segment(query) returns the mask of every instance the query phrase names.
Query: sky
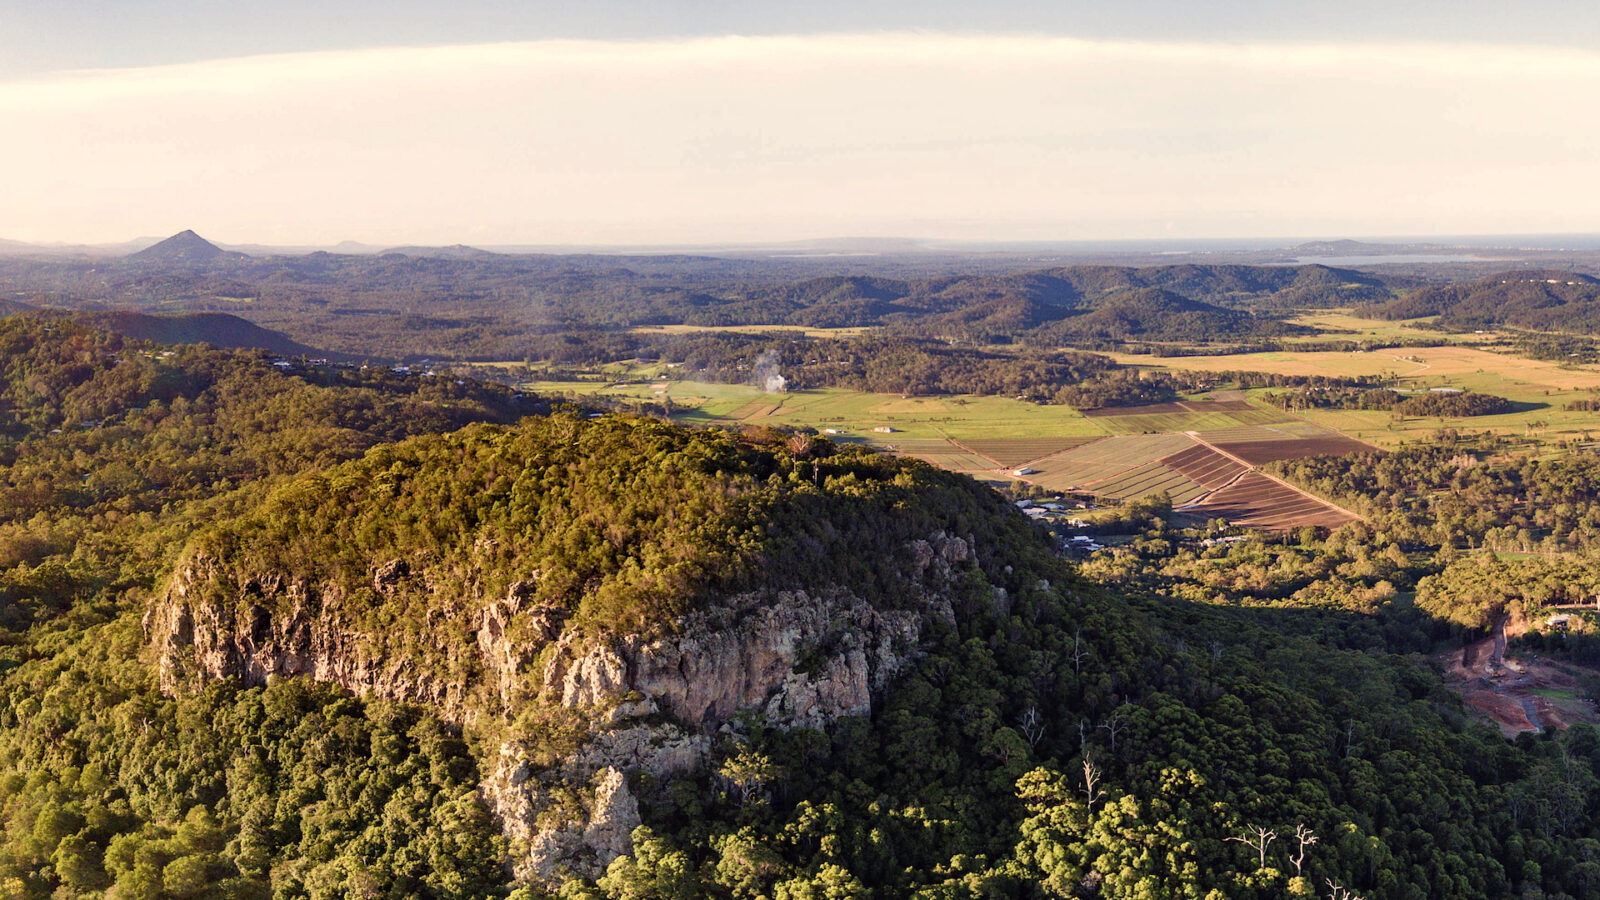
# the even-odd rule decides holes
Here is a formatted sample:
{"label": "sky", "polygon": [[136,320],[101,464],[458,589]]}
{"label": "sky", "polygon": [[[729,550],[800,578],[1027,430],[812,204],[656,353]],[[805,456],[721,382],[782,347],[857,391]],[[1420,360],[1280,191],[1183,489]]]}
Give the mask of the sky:
{"label": "sky", "polygon": [[193,229],[223,243],[705,244],[855,236],[900,236],[975,242],[1600,232],[1600,124],[1590,113],[1600,82],[1600,4],[1223,2],[1025,3],[716,2],[712,0],[565,3],[300,2],[0,0],[0,239],[100,243]]}

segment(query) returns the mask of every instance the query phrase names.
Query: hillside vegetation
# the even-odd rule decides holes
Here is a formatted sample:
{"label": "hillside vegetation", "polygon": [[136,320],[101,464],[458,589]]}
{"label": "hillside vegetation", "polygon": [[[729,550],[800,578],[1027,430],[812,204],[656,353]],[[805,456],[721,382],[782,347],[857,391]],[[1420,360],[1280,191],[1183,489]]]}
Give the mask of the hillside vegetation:
{"label": "hillside vegetation", "polygon": [[[894,607],[910,594],[911,543],[939,531],[957,531],[987,548],[1027,531],[1019,517],[1002,515],[1005,500],[977,483],[932,467],[808,437],[686,430],[653,420],[613,417],[592,421],[559,414],[506,429],[483,426],[376,448],[359,461],[298,479],[275,492],[256,509],[195,539],[185,557],[217,560],[221,569],[185,601],[191,605],[279,603],[310,617],[337,598],[338,622],[373,641],[372,656],[403,661],[426,677],[470,685],[482,677],[455,650],[473,644],[483,609],[463,599],[516,596],[518,605],[540,610],[583,635],[654,635],[712,597],[766,588],[845,586],[882,607]],[[278,575],[315,588],[263,595],[257,584]]]}
{"label": "hillside vegetation", "polygon": [[[485,385],[344,369],[282,369],[267,356],[182,347],[168,352],[48,317],[1,322],[6,640],[0,664],[0,893],[12,898],[566,897],[1269,897],[1326,895],[1330,883],[1370,898],[1586,896],[1600,886],[1600,733],[1587,726],[1507,743],[1465,713],[1416,658],[1394,652],[1382,623],[1368,613],[1296,609],[1268,613],[1152,598],[1141,584],[1092,584],[996,494],[911,460],[892,460],[793,434],[691,431],[630,417],[537,416],[515,424],[528,401]],[[715,722],[670,722],[669,707],[640,713],[651,729],[671,724],[710,755],[697,768],[625,774],[641,825],[595,876],[515,884],[503,866],[518,842],[484,800],[507,738],[559,769],[576,749],[624,733],[551,697],[460,711],[352,695],[307,675],[266,681],[185,679],[164,694],[142,622],[177,570],[212,558],[215,592],[190,595],[197,609],[250,597],[252,577],[278,575],[277,585],[339,585],[341,627],[408,672],[449,664],[486,626],[459,614],[473,603],[526,594],[524,609],[561,609],[584,639],[638,647],[730,594],[859,592],[875,610],[913,614],[933,535],[961,535],[941,592],[950,616],[927,616],[902,670],[876,691],[869,711],[791,728],[756,707]],[[1580,489],[1590,460],[1493,467],[1459,447],[1370,457],[1341,480],[1328,463],[1294,463],[1291,474],[1330,493],[1373,495],[1366,540],[1318,576],[1375,580],[1410,565],[1370,528],[1488,537],[1495,509],[1530,529],[1586,544],[1589,512],[1559,499]],[[820,646],[781,677],[809,679],[850,653]],[[1284,578],[1308,550],[1275,544]],[[1541,498],[1519,514],[1512,498],[1525,487]],[[1429,495],[1439,523],[1406,498]],[[254,603],[279,601],[264,579]]]}
{"label": "hillside vegetation", "polygon": [[1529,330],[1593,334],[1600,330],[1600,279],[1568,271],[1513,270],[1472,281],[1425,287],[1369,309],[1376,316],[1393,320],[1438,316],[1440,326],[1453,330],[1510,326]]}

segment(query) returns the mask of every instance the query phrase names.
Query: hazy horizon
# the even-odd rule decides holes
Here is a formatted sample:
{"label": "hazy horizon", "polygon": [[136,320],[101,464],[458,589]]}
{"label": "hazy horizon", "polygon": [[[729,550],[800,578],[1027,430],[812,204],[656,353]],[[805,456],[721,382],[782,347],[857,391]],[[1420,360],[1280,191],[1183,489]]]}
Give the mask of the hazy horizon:
{"label": "hazy horizon", "polygon": [[1289,251],[1309,244],[1346,242],[1377,247],[1414,247],[1469,252],[1496,250],[1541,251],[1600,251],[1600,231],[1558,234],[1471,234],[1369,235],[1351,234],[1268,237],[1243,235],[1200,238],[1112,238],[1089,240],[976,241],[945,240],[906,235],[868,237],[848,235],[827,235],[780,241],[719,241],[696,243],[510,243],[445,241],[438,243],[372,243],[351,239],[328,242],[289,241],[277,243],[231,240],[191,228],[169,235],[144,234],[122,240],[90,242],[56,240],[21,241],[0,233],[0,245],[58,251],[87,251],[132,253],[189,231],[222,249],[279,250],[287,252],[336,251],[341,247],[358,254],[410,247],[444,249],[459,247],[502,253],[594,253],[607,254],[681,252],[715,253],[721,251],[735,254],[812,248],[820,251],[852,249],[862,253],[843,252],[838,255],[863,255],[903,253],[1016,253],[1043,252],[1073,254],[1122,253],[1235,253]]}
{"label": "hazy horizon", "polygon": [[104,244],[191,229],[223,243],[273,245],[686,246],[808,241],[839,235],[964,243],[1263,240],[1379,235],[1418,240],[1438,235],[1586,234],[1600,231],[1600,181],[1591,176],[1600,127],[1581,112],[1600,87],[1600,54],[1587,48],[1428,40],[1138,40],[1041,34],[878,32],[543,40],[319,50],[110,68],[39,71],[0,83],[0,113],[20,138],[0,144],[0,237],[18,241]]}

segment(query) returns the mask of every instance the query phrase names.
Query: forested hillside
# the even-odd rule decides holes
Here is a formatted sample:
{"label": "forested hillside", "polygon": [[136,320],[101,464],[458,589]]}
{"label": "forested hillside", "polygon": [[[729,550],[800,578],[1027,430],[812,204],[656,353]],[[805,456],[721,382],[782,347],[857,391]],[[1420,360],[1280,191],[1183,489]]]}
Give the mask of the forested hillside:
{"label": "forested hillside", "polygon": [[[1322,897],[1335,888],[1370,898],[1587,896],[1600,887],[1600,734],[1588,726],[1512,743],[1475,721],[1371,611],[1258,610],[1193,604],[1072,565],[1003,498],[961,477],[797,434],[692,432],[651,420],[555,414],[497,387],[352,369],[280,367],[258,353],[139,345],[54,316],[0,321],[5,644],[0,664],[0,893],[19,898],[650,897]],[[1461,489],[1460,522],[1441,505],[1441,529],[1488,535],[1471,510],[1528,486],[1542,492],[1528,530],[1582,541],[1588,513],[1554,501],[1583,464],[1502,471],[1447,445],[1414,461],[1373,458],[1325,491],[1391,497],[1392,529],[1429,527],[1409,497]],[[1376,580],[1411,565],[1348,544],[1321,577]],[[1335,477],[1302,462],[1301,480]]]}
{"label": "forested hillside", "polygon": [[1389,302],[1371,307],[1371,312],[1384,318],[1399,319],[1439,316],[1441,325],[1458,331],[1504,325],[1528,330],[1595,334],[1600,328],[1600,279],[1569,271],[1513,270],[1476,280],[1421,288]]}
{"label": "forested hillside", "polygon": [[0,319],[0,539],[0,590],[6,627],[23,628],[41,611],[58,612],[120,579],[149,586],[189,528],[223,514],[253,485],[358,455],[378,443],[484,420],[507,422],[545,407],[497,386],[345,368],[280,366],[260,351],[216,351],[199,347],[161,348],[92,329],[61,315],[35,315]]}
{"label": "forested hillside", "polygon": [[114,260],[0,259],[0,295],[33,305],[77,309],[229,313],[328,354],[396,360],[558,359],[562,335],[583,330],[619,334],[634,326],[677,324],[708,327],[763,325],[893,328],[902,335],[974,342],[1113,343],[1124,341],[1236,341],[1268,338],[1300,331],[1279,318],[1293,309],[1379,303],[1395,296],[1386,280],[1366,273],[1316,266],[1181,265],[1148,267],[1075,266],[989,275],[938,275],[904,278],[861,275],[813,275],[800,263],[665,256],[631,257],[472,254],[350,256],[325,253],[257,258],[221,252],[193,234],[162,252]]}

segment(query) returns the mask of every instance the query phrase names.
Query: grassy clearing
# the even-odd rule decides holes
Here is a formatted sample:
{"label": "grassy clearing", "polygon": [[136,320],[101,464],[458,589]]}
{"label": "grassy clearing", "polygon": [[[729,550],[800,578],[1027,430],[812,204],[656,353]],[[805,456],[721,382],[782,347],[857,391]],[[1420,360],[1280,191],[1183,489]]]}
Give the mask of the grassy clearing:
{"label": "grassy clearing", "polygon": [[1203,413],[1162,413],[1150,415],[1132,415],[1098,418],[1094,420],[1109,431],[1118,434],[1145,434],[1219,430],[1249,425],[1267,424],[1292,420],[1288,416],[1273,409]]}
{"label": "grassy clearing", "polygon": [[1481,343],[1495,340],[1499,335],[1491,332],[1455,332],[1445,333],[1417,327],[1434,321],[1437,317],[1433,317],[1396,321],[1371,319],[1353,315],[1349,309],[1332,309],[1308,312],[1287,321],[1317,329],[1319,334],[1290,338],[1285,341],[1298,343],[1324,341],[1329,339],[1376,340],[1387,341],[1421,337],[1435,339],[1441,337],[1454,343]]}
{"label": "grassy clearing", "polygon": [[[533,382],[526,389],[557,395],[601,396],[671,403],[673,418],[689,424],[722,425],[745,424],[812,427],[839,431],[839,437],[890,446],[911,439],[978,439],[1000,435],[1023,438],[1100,437],[1105,431],[1070,407],[1037,405],[1008,398],[968,396],[910,397],[835,389],[808,390],[774,394],[750,386],[684,381],[669,381],[664,389],[652,379],[630,379],[625,382]],[[893,428],[894,432],[877,432],[876,428]]]}
{"label": "grassy clearing", "polygon": [[1531,688],[1530,692],[1539,696],[1554,700],[1571,700],[1576,699],[1576,695],[1574,691],[1569,689],[1547,688]]}
{"label": "grassy clearing", "polygon": [[[1130,355],[1115,355],[1119,362],[1142,367],[1213,371],[1255,371],[1282,374],[1340,376],[1377,376],[1393,379],[1400,388],[1414,391],[1443,386],[1503,396],[1520,405],[1518,410],[1507,415],[1465,418],[1399,418],[1385,411],[1304,411],[1296,414],[1316,424],[1383,447],[1420,439],[1442,427],[1520,435],[1547,441],[1600,437],[1600,413],[1566,411],[1562,405],[1576,400],[1593,399],[1600,390],[1600,367],[1571,365],[1521,357],[1457,343],[1451,346],[1391,349],[1366,352],[1284,352],[1154,359]],[[1404,324],[1359,319],[1340,312],[1304,317],[1315,325],[1346,325],[1350,331],[1392,337]],[[1493,335],[1459,335],[1450,337],[1483,341]]]}

